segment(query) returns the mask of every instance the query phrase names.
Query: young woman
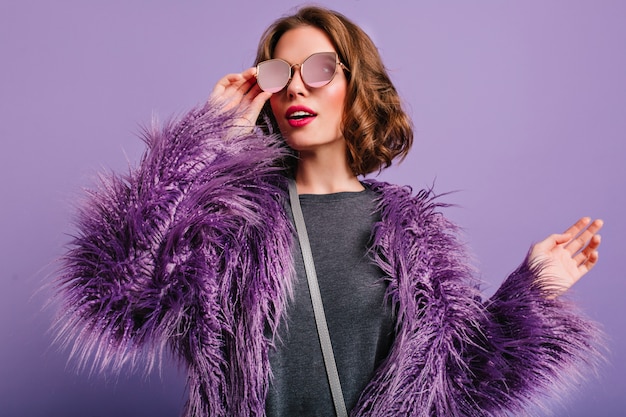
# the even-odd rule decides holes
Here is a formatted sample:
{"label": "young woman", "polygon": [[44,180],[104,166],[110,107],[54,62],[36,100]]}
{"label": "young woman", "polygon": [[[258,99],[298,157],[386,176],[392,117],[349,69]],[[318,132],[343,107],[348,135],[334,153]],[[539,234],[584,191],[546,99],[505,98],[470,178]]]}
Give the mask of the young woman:
{"label": "young woman", "polygon": [[438,212],[441,205],[428,189],[413,195],[409,188],[358,178],[382,169],[406,155],[412,143],[412,129],[373,43],[361,29],[336,12],[310,6],[275,22],[261,39],[255,67],[223,78],[216,85],[207,104],[178,121],[146,133],[148,149],[137,169],[125,176],[110,176],[88,199],[78,221],[78,233],[58,281],[63,307],[57,322],[60,339],[73,345],[72,353],[84,364],[91,360],[95,369],[134,367],[145,360],[151,369],[169,349],[186,365],[189,394],[186,416],[333,415],[335,410],[316,326],[300,238],[295,232],[287,182],[293,179],[305,220],[345,406],[353,416],[501,416],[524,413],[579,379],[584,368],[597,360],[598,331],[559,296],[596,264],[602,221],[582,218],[563,234],[554,234],[532,247],[527,257],[490,300],[482,301],[455,227]]}

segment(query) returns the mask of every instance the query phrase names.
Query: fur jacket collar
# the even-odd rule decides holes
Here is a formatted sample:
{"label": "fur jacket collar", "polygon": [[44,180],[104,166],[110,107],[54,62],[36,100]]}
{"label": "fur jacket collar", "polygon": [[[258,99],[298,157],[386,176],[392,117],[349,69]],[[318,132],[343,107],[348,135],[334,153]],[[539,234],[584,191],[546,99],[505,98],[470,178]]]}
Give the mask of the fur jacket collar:
{"label": "fur jacket collar", "polygon": [[[172,352],[187,369],[189,398],[185,416],[263,416],[270,375],[268,352],[275,345],[265,332],[269,327],[275,335],[289,299],[294,271],[291,255],[294,233],[285,210],[286,182],[280,162],[287,154],[279,139],[256,132],[233,134],[232,118],[209,105],[163,127],[150,129],[145,136],[148,148],[139,166],[125,175],[103,175],[100,187],[88,195],[77,218],[77,231],[56,281],[61,308],[55,324],[59,342],[69,345],[79,364],[100,371],[145,365],[151,370],[166,352]],[[440,205],[429,190],[413,194],[411,189],[368,180],[367,185],[377,192],[382,220],[372,231],[371,257],[387,277],[396,320],[396,338],[386,361],[381,365],[351,414],[357,416],[500,416],[526,414],[579,380],[583,369],[597,360],[597,330],[562,299],[546,300],[535,269],[523,262],[490,300],[482,301],[468,260],[453,225],[440,213]]]}

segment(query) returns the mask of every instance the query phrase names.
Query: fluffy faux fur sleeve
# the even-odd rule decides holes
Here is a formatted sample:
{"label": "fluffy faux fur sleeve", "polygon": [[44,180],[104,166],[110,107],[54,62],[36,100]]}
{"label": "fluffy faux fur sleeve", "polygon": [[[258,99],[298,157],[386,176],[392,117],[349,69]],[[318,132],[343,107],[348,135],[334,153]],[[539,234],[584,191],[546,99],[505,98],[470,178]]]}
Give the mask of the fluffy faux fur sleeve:
{"label": "fluffy faux fur sleeve", "polygon": [[386,184],[372,184],[380,192],[382,221],[375,230],[373,252],[376,262],[389,278],[389,294],[398,316],[396,339],[389,356],[363,394],[358,407],[352,413],[356,416],[390,416],[407,415],[423,417],[497,416],[530,415],[541,407],[545,399],[555,400],[593,366],[600,356],[598,350],[600,334],[596,327],[577,313],[574,307],[561,299],[548,300],[538,280],[538,270],[529,267],[526,262],[510,276],[490,300],[482,301],[470,262],[458,237],[458,229],[440,213],[440,205],[429,190],[412,197],[410,189]]}
{"label": "fluffy faux fur sleeve", "polygon": [[[273,207],[274,213],[281,210],[275,187],[281,177],[277,163],[285,151],[275,138],[254,131],[244,135],[227,135],[234,119],[231,114],[223,114],[210,103],[178,120],[148,130],[143,137],[148,147],[138,167],[125,175],[103,174],[98,188],[90,192],[81,207],[76,223],[76,231],[56,282],[61,306],[55,325],[59,342],[72,347],[72,354],[82,366],[91,363],[91,370],[113,369],[118,372],[124,363],[134,367],[140,359],[150,369],[159,361],[167,342],[177,338],[188,338],[180,355],[185,356],[202,355],[191,351],[199,346],[218,345],[224,328],[224,305],[234,301],[219,292],[220,287],[238,288],[218,280],[236,279],[226,272],[246,267],[239,254],[246,233],[275,233],[275,223],[257,207]],[[219,367],[221,358],[204,357]],[[205,356],[220,351],[207,349]],[[288,250],[288,242],[280,242]]]}

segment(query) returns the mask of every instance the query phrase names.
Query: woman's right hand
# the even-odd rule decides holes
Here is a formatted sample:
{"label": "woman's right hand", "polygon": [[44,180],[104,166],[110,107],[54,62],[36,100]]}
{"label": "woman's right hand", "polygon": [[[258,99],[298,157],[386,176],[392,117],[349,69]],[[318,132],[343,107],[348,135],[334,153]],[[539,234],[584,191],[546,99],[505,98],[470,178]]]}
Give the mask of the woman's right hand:
{"label": "woman's right hand", "polygon": [[211,94],[209,100],[218,105],[223,106],[223,111],[227,111],[235,109],[238,113],[238,126],[253,128],[260,113],[266,101],[270,98],[272,94],[261,90],[256,81],[256,67],[252,67],[240,73],[228,74],[218,81]]}

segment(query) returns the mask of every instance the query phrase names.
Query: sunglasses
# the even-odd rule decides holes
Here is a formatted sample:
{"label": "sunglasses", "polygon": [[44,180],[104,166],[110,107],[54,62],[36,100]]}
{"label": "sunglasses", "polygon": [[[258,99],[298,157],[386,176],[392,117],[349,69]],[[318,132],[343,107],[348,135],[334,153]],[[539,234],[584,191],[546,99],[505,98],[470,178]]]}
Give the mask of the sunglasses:
{"label": "sunglasses", "polygon": [[302,80],[308,87],[317,88],[322,87],[330,83],[334,77],[337,70],[337,65],[349,71],[347,67],[339,61],[336,52],[322,52],[312,54],[301,64],[291,64],[281,59],[272,59],[260,62],[257,66],[256,77],[259,87],[264,91],[272,93],[276,93],[280,91],[288,85],[293,75],[292,67],[299,66]]}

